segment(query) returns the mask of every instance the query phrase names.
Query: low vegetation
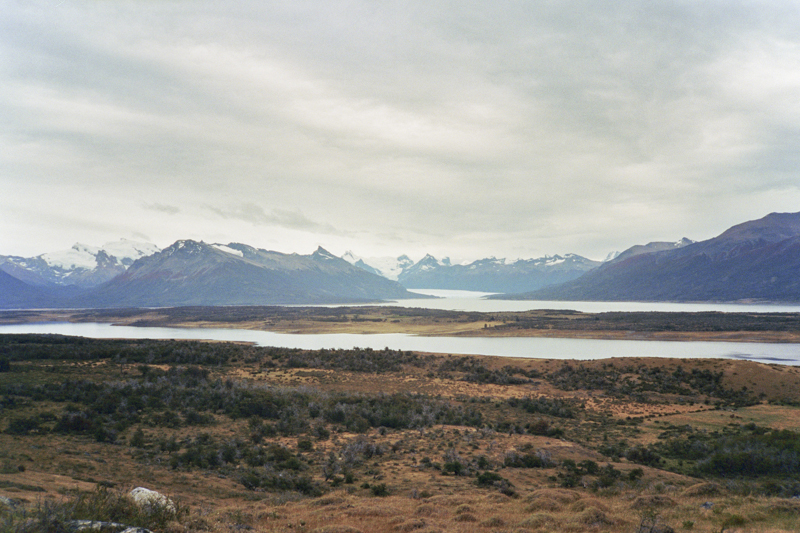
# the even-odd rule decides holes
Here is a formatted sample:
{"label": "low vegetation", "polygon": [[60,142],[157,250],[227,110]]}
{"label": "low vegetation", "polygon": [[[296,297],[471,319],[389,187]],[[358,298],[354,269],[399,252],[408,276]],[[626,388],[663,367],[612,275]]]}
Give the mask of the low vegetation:
{"label": "low vegetation", "polygon": [[[795,368],[741,361],[630,359],[577,362],[420,354],[386,349],[302,350],[188,341],[96,340],[49,335],[4,335],[0,345],[0,530],[12,532],[75,530],[76,520],[92,519],[169,532],[242,530],[331,533],[379,531],[718,531],[736,528],[765,532],[792,531],[800,515],[800,429],[800,375]],[[130,506],[124,494],[134,486],[149,486],[179,503],[170,513],[145,513]]]}

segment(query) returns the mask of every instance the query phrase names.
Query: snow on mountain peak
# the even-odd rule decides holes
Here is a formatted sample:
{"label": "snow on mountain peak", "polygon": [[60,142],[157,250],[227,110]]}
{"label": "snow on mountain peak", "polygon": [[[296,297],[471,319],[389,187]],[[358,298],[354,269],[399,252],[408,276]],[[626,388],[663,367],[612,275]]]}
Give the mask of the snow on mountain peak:
{"label": "snow on mountain peak", "polygon": [[[349,263],[351,264],[355,264],[360,260],[362,260],[362,258],[358,256],[355,255],[352,251],[348,250],[340,257]],[[363,261],[367,264],[369,264],[368,261]]]}
{"label": "snow on mountain peak", "polygon": [[328,260],[333,259],[339,259],[331,253],[320,246],[319,246],[317,250],[312,254],[312,257]]}
{"label": "snow on mountain peak", "polygon": [[103,245],[100,250],[104,251],[110,256],[116,257],[120,263],[127,267],[136,260],[142,257],[151,255],[160,251],[160,248],[153,244],[144,242],[140,242],[122,238],[117,241],[109,242]]}
{"label": "snow on mountain peak", "polygon": [[391,280],[396,281],[405,268],[412,266],[415,262],[406,255],[402,255],[398,257],[374,257],[364,258],[357,255],[351,251],[347,251],[341,258],[354,265],[358,266],[359,261],[378,272],[384,277]]}
{"label": "snow on mountain peak", "polygon": [[56,268],[64,270],[71,270],[80,269],[91,270],[97,266],[97,261],[96,257],[100,249],[81,244],[76,242],[69,250],[43,254],[40,257],[52,268]]}
{"label": "snow on mountain peak", "polygon": [[240,250],[234,249],[226,245],[220,244],[212,244],[211,246],[225,253],[238,256],[240,257],[244,257],[244,253]]}

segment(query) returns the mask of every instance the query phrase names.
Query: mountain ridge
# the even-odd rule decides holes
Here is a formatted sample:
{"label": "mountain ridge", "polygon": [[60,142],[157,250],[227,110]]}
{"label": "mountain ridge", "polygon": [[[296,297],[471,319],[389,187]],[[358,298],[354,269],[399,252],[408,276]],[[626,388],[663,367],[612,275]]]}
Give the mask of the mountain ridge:
{"label": "mountain ridge", "polygon": [[89,246],[81,243],[75,243],[70,249],[57,252],[45,253],[34,257],[26,258],[18,256],[0,256],[0,269],[18,279],[32,285],[46,287],[51,286],[73,286],[84,289],[99,286],[125,271],[135,260],[159,251],[158,247],[149,243],[120,239],[119,241],[109,242],[100,247]]}
{"label": "mountain ridge", "polygon": [[179,240],[167,248],[136,260],[123,272],[101,285],[66,295],[52,287],[34,287],[4,272],[11,279],[1,278],[9,289],[0,291],[0,306],[14,308],[35,306],[104,308],[109,307],[150,307],[200,305],[275,305],[367,302],[401,298],[420,298],[424,296],[408,292],[397,283],[357,268],[320,247],[311,255],[286,254],[258,249],[240,243],[208,244],[201,241]]}
{"label": "mountain ridge", "polygon": [[531,292],[505,296],[514,299],[617,301],[800,301],[800,213],[772,213],[760,219],[737,224],[716,237],[676,248],[619,257],[573,281]]}

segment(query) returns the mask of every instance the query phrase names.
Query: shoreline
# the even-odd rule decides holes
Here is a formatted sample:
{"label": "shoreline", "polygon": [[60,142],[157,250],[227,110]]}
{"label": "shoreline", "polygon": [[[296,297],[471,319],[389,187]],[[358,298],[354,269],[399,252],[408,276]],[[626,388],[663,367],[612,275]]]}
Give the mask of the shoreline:
{"label": "shoreline", "polygon": [[[213,328],[250,330],[289,334],[403,334],[427,337],[544,338],[688,342],[726,342],[792,344],[800,343],[800,317],[788,315],[741,313],[720,314],[710,313],[582,313],[558,310],[497,313],[476,313],[403,309],[382,307],[368,308],[359,307],[333,310],[306,308],[269,308],[269,313],[256,319],[251,308],[182,308],[129,310],[11,311],[0,312],[0,325],[53,322],[84,323],[92,322],[135,327],[165,327],[201,329]],[[246,316],[233,316],[238,312]],[[626,320],[618,320],[621,314]]]}

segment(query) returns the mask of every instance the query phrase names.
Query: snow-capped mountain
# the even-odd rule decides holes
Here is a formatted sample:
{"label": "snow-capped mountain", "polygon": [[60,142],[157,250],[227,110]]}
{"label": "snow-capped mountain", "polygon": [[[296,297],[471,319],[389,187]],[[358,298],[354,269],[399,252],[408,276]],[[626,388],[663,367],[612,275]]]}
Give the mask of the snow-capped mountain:
{"label": "snow-capped mountain", "polygon": [[95,247],[77,243],[67,250],[43,254],[30,258],[14,256],[0,256],[0,269],[30,285],[39,286],[73,286],[81,288],[91,288],[106,282],[125,271],[136,260],[160,251],[158,247],[153,244],[122,239],[118,241],[107,243],[100,247]]}
{"label": "snow-capped mountain", "polygon": [[398,257],[362,258],[348,250],[341,258],[362,269],[399,282],[405,287],[411,289],[436,289],[469,290],[485,292],[519,292],[532,290],[574,279],[601,264],[574,254],[547,256],[535,259],[524,259],[510,260],[492,257],[471,262],[455,264],[448,258],[438,259],[429,254],[415,263],[406,254]]}
{"label": "snow-capped mountain", "polygon": [[532,290],[577,278],[601,263],[573,254],[566,254],[530,259],[509,260],[492,257],[464,264],[454,264],[447,258],[439,260],[429,254],[416,263],[403,269],[397,280],[404,286],[411,289],[441,289],[470,290],[486,292],[520,292]]}
{"label": "snow-capped mountain", "polygon": [[244,305],[306,304],[360,302],[399,298],[413,298],[419,296],[407,292],[400,284],[361,270],[320,247],[311,255],[288,254],[260,249],[239,243],[211,244],[190,240],[181,240],[159,252],[136,261],[126,272],[82,298],[92,307],[127,306]]}
{"label": "snow-capped mountain", "polygon": [[415,264],[406,254],[395,258],[391,257],[378,257],[364,258],[357,256],[351,251],[347,251],[341,258],[348,262],[368,272],[380,275],[390,280],[397,281],[401,273],[406,269]]}

